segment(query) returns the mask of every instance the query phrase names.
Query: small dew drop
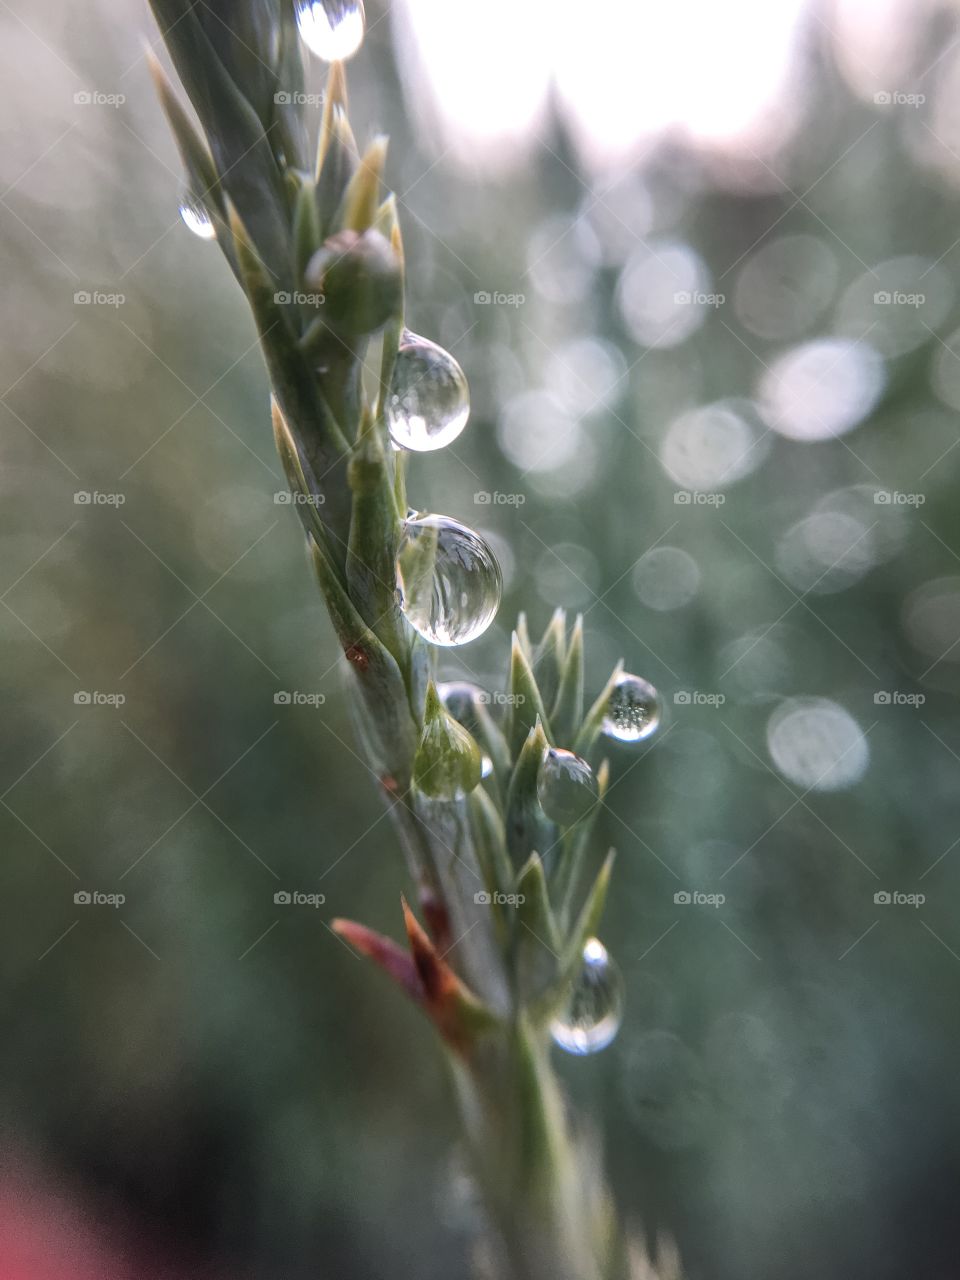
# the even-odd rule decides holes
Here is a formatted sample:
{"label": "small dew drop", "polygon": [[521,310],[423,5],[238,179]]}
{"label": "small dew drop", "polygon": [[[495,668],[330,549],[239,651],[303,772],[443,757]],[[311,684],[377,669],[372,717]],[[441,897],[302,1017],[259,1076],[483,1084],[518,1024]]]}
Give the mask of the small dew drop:
{"label": "small dew drop", "polygon": [[385,409],[388,430],[395,445],[402,449],[420,452],[443,448],[457,438],[465,427],[469,414],[469,390],[464,373],[451,354],[436,344],[405,329],[392,373]]}
{"label": "small dew drop", "polygon": [[179,208],[179,214],[185,226],[199,238],[206,240],[213,240],[216,235],[215,227],[204,205],[199,199],[187,194],[182,199]]}
{"label": "small dew drop", "polygon": [[365,29],[364,5],[360,0],[296,0],[296,21],[302,39],[313,54],[327,62],[346,60],[357,52],[363,40]]}
{"label": "small dew drop", "polygon": [[397,584],[400,607],[413,628],[430,643],[443,647],[452,647],[468,643],[482,634],[492,622],[500,602],[502,583],[500,568],[490,548],[478,533],[450,517],[425,513],[408,519],[404,525],[397,556]]}
{"label": "small dew drop", "polygon": [[546,816],[563,827],[572,826],[584,818],[598,802],[599,795],[596,779],[590,766],[585,760],[568,750],[550,747],[546,752],[538,773],[537,786],[538,799]]}
{"label": "small dew drop", "polygon": [[624,997],[624,983],[619,969],[599,940],[591,937],[584,946],[582,967],[574,982],[567,1008],[551,1023],[551,1034],[555,1043],[566,1052],[580,1056],[597,1052],[607,1047],[616,1036],[622,1021]]}
{"label": "small dew drop", "polygon": [[647,681],[635,675],[624,673],[617,681],[611,693],[602,725],[602,731],[605,735],[618,741],[631,743],[640,741],[652,735],[659,725],[661,714],[659,695],[654,687]]}
{"label": "small dew drop", "polygon": [[493,764],[492,760],[488,755],[484,754],[481,761],[481,778],[483,779],[489,777],[493,772]]}

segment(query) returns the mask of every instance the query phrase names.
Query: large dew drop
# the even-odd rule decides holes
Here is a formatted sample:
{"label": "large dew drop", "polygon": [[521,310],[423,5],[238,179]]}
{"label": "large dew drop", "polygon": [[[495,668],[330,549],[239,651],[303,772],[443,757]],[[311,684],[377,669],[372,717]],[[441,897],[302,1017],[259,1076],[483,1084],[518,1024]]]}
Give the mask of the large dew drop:
{"label": "large dew drop", "polygon": [[405,522],[397,556],[397,584],[400,606],[410,624],[430,643],[445,647],[465,644],[481,635],[491,623],[499,605],[502,588],[501,571],[492,551],[479,534],[450,517],[426,514],[413,516]]}
{"label": "large dew drop", "polygon": [[186,227],[198,237],[205,240],[214,239],[216,234],[214,225],[203,202],[189,194],[185,194],[181,201],[179,208],[180,217]]}
{"label": "large dew drop", "polygon": [[464,430],[469,414],[469,389],[464,373],[451,354],[436,344],[405,329],[394,366],[385,408],[386,419],[390,436],[397,447],[418,452],[435,450],[449,445]]}
{"label": "large dew drop", "polygon": [[584,946],[582,968],[574,982],[567,1008],[550,1024],[553,1041],[566,1052],[582,1056],[603,1050],[613,1041],[621,1025],[624,999],[624,983],[619,969],[599,940],[591,937]]}
{"label": "large dew drop", "polygon": [[659,725],[661,713],[659,696],[655,688],[647,680],[624,672],[618,679],[611,693],[602,725],[602,732],[607,736],[622,742],[636,742],[651,736]]}
{"label": "large dew drop", "polygon": [[328,62],[346,60],[359,49],[364,36],[365,26],[364,6],[360,0],[296,0],[296,19],[300,35],[313,54]]}

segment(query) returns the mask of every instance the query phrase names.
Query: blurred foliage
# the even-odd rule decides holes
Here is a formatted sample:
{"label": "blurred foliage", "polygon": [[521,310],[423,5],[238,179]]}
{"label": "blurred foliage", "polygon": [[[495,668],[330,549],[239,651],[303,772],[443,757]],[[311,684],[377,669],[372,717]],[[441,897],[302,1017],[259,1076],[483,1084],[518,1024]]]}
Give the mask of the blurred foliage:
{"label": "blurred foliage", "polygon": [[[411,276],[410,323],[454,351],[472,384],[473,422],[454,448],[413,468],[412,500],[483,525],[501,552],[508,586],[499,624],[441,671],[503,688],[504,630],[522,607],[540,630],[554,605],[584,610],[589,697],[619,656],[662,690],[667,723],[641,751],[617,748],[599,844],[621,851],[604,939],[626,974],[628,1010],[619,1040],[595,1060],[564,1062],[565,1083],[601,1129],[624,1212],[676,1232],[691,1277],[883,1276],[946,1273],[955,1245],[947,1191],[956,1172],[957,803],[960,516],[957,507],[957,165],[950,128],[960,62],[945,38],[949,13],[930,8],[897,92],[927,94],[922,105],[873,101],[816,20],[805,27],[805,89],[775,145],[722,154],[665,137],[613,172],[592,173],[555,115],[524,165],[497,177],[456,167],[406,114],[386,21],[377,22],[351,73],[355,118],[388,128]],[[182,1254],[250,1277],[460,1275],[474,1222],[454,1171],[448,1087],[416,1017],[324,927],[342,913],[397,934],[403,865],[352,742],[333,639],[309,574],[271,441],[266,383],[246,309],[218,255],[179,224],[177,162],[138,50],[148,22],[138,6],[105,3],[55,15],[13,5],[0,19],[4,35],[2,455],[3,993],[0,1100],[11,1137],[42,1155],[52,1171]],[[275,892],[325,893],[324,908],[274,904]],[[81,890],[125,894],[123,906],[74,904]],[[922,907],[874,903],[879,891],[925,894]],[[812,340],[834,343],[802,367],[785,363]],[[78,290],[125,295],[122,304],[74,304]],[[724,894],[722,907],[675,903],[675,893]],[[125,103],[77,106],[73,94],[95,88]],[[321,705],[275,703],[279,690],[325,695]],[[77,692],[123,694],[123,705],[75,703]],[[74,502],[76,492],[122,495],[122,504]],[[923,503],[876,502],[876,494],[922,495]],[[899,291],[924,303],[875,302]]]}

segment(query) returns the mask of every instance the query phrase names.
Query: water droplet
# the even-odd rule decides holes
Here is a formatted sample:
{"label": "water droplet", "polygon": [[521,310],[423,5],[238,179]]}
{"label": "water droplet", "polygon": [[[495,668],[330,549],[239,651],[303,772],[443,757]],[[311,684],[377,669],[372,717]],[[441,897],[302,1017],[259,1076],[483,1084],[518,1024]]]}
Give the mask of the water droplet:
{"label": "water droplet", "polygon": [[550,1024],[553,1041],[566,1052],[582,1056],[603,1050],[613,1041],[621,1025],[624,999],[624,983],[619,969],[599,940],[591,937],[584,946],[582,968],[574,982],[567,1009]]}
{"label": "water droplet", "polygon": [[430,643],[445,647],[465,644],[481,635],[493,620],[500,602],[502,580],[499,566],[491,550],[479,534],[452,518],[426,513],[407,520],[404,525],[397,557],[397,583],[400,606],[410,624]]}
{"label": "water droplet", "polygon": [[493,772],[493,764],[492,760],[489,756],[484,754],[481,760],[481,778],[488,778]]}
{"label": "water droplet", "polygon": [[618,679],[610,696],[601,731],[607,736],[622,742],[637,742],[650,736],[657,728],[660,722],[660,701],[656,690],[647,680],[624,672]]}
{"label": "water droplet", "polygon": [[598,786],[590,765],[570,750],[551,748],[545,754],[538,774],[537,791],[539,802],[548,818],[564,827],[571,826],[585,817],[598,801]]}
{"label": "water droplet", "polygon": [[179,214],[185,226],[198,237],[205,240],[215,239],[216,233],[215,228],[206,208],[202,202],[190,194],[186,194],[181,201],[179,208]]}
{"label": "water droplet", "polygon": [[453,356],[436,344],[405,329],[392,374],[386,406],[386,421],[392,440],[399,448],[414,451],[432,451],[449,445],[463,430],[469,415],[469,391],[465,375]]}
{"label": "water droplet", "polygon": [[296,20],[301,37],[313,54],[328,62],[346,60],[359,50],[365,31],[364,5],[360,0],[298,0],[296,7]]}

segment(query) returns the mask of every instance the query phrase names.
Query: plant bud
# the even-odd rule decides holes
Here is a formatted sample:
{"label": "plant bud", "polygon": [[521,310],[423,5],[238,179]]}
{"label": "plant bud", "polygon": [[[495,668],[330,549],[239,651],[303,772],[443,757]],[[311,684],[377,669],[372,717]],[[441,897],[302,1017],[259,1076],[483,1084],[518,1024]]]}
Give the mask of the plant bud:
{"label": "plant bud", "polygon": [[402,303],[402,270],[396,253],[384,236],[372,228],[362,233],[350,230],[343,230],[328,238],[310,260],[305,271],[306,288],[324,295],[323,316],[329,328],[349,336],[357,336],[374,333],[399,313]]}

